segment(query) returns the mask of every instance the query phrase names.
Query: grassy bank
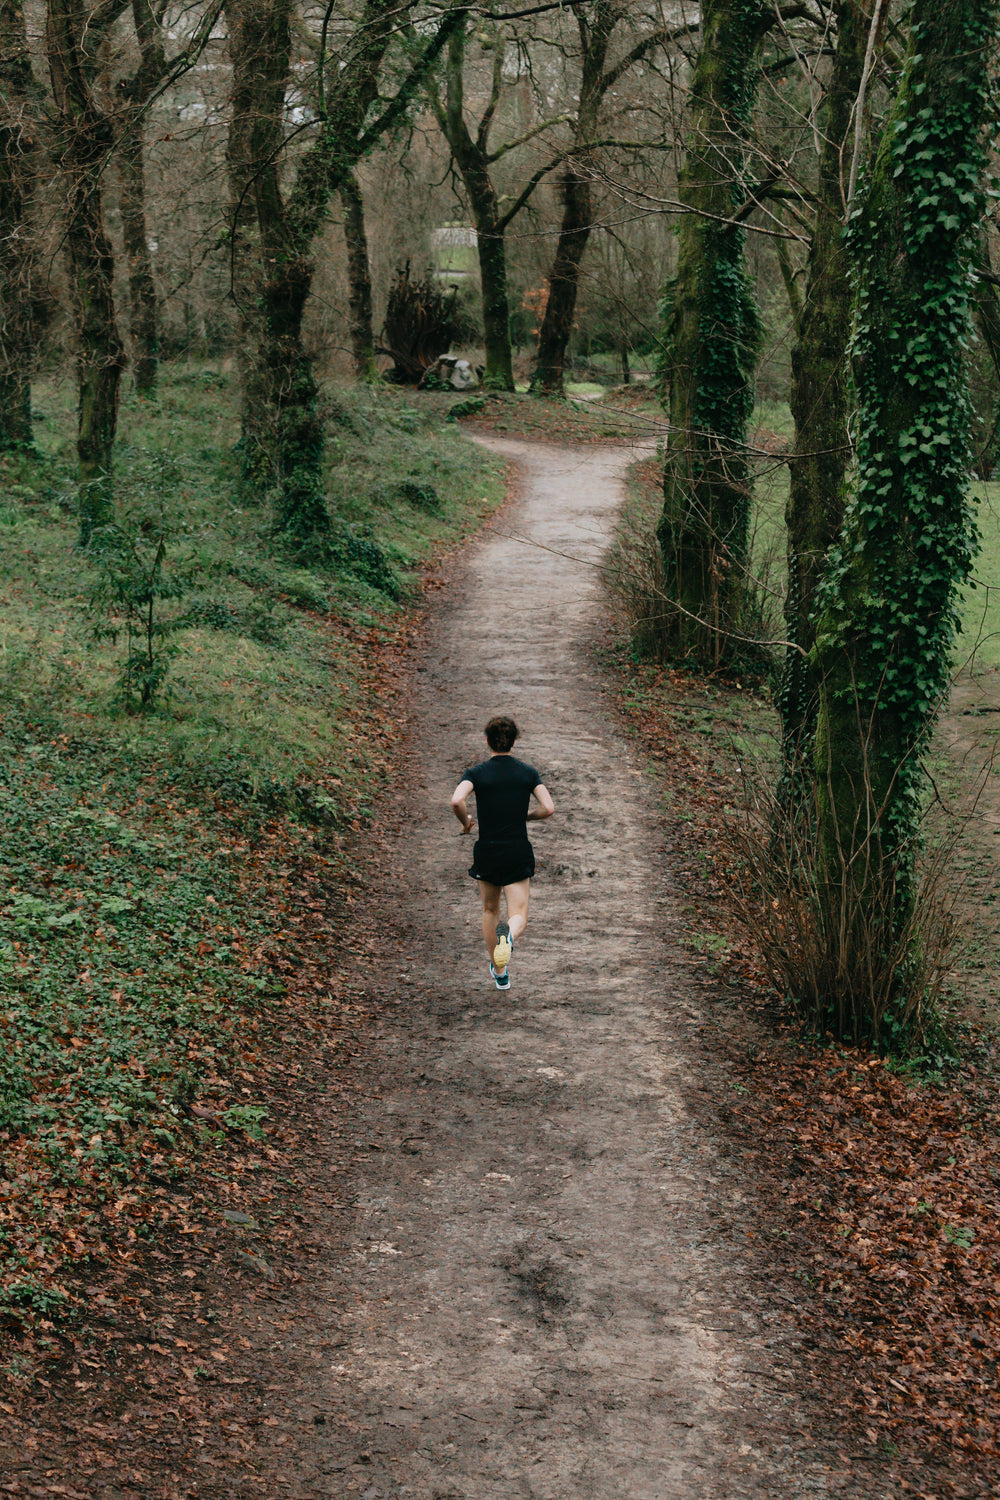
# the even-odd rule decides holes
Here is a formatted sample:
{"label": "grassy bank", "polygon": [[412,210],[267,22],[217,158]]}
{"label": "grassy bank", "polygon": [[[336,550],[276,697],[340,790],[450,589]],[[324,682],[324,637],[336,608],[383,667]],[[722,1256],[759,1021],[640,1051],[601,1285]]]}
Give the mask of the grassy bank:
{"label": "grassy bank", "polygon": [[259,1064],[271,1006],[281,994],[291,868],[297,858],[330,858],[365,818],[389,766],[393,681],[420,593],[419,566],[475,528],[504,496],[500,466],[447,422],[449,399],[394,392],[337,393],[327,476],[336,547],[312,568],[282,553],[268,534],[269,516],[240,494],[233,451],[239,428],[231,380],[210,368],[166,369],[156,402],[125,404],[115,502],[134,557],[146,566],[163,538],[155,650],[167,674],[149,712],[122,701],[127,647],[122,611],[96,558],[78,552],[72,486],[74,392],[63,385],[37,388],[39,457],[9,457],[0,466],[0,706],[0,771],[4,792],[0,1032],[0,1326],[7,1330],[7,1375],[22,1368],[16,1337],[27,1323],[44,1332],[75,1300],[74,1267],[129,1258],[169,1215],[170,1189],[195,1163],[267,1132]]}

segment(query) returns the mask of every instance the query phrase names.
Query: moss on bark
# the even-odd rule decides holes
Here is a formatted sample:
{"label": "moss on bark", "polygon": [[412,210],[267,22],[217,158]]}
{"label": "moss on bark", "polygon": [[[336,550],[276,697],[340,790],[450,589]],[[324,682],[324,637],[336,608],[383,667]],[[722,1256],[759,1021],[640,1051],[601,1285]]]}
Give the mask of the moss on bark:
{"label": "moss on bark", "polygon": [[0,451],[32,446],[30,373],[34,360],[34,341],[32,284],[35,268],[35,247],[32,220],[39,148],[40,103],[31,68],[23,7],[19,0],[9,0],[0,7],[0,310]]}
{"label": "moss on bark", "polygon": [[912,914],[912,871],[923,782],[920,758],[941,703],[947,695],[958,589],[969,573],[976,532],[968,505],[969,425],[965,352],[970,326],[970,257],[982,201],[989,44],[996,23],[996,0],[915,0],[911,12],[911,38],[899,90],[846,235],[858,299],[853,361],[858,397],[858,483],[822,589],[814,659],[821,690],[815,754],[820,808],[820,855],[831,892],[848,880],[859,915],[888,890],[894,898],[883,918],[896,935]]}
{"label": "moss on bark", "polygon": [[819,691],[811,659],[818,588],[828,552],[840,531],[846,506],[850,449],[848,430],[849,375],[848,350],[851,322],[850,266],[843,236],[845,214],[843,164],[863,69],[867,30],[866,17],[853,0],[837,5],[837,38],[827,91],[816,194],[817,210],[806,274],[806,288],[791,357],[790,407],[796,430],[786,511],[788,580],[785,608],[786,636],[789,642],[778,696],[786,790],[810,775]]}
{"label": "moss on bark", "polygon": [[766,20],[759,0],[709,0],[702,13],[702,42],[691,91],[691,117],[678,195],[685,208],[678,232],[678,270],[665,298],[670,427],[664,483],[664,505],[658,529],[672,614],[671,633],[677,653],[714,666],[732,655],[745,593],[749,535],[750,477],[745,446],[761,327],[744,261],[745,230],[734,216],[743,203],[745,142],[756,89],[756,53]]}

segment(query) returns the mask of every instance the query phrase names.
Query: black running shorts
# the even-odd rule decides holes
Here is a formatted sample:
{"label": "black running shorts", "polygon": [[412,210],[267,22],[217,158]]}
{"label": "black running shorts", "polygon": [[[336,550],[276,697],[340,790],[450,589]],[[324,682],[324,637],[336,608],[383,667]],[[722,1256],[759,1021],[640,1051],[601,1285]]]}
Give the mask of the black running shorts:
{"label": "black running shorts", "polygon": [[506,841],[478,840],[473,848],[473,863],[469,870],[470,877],[501,887],[516,883],[532,877],[535,871],[534,853],[530,841],[526,838]]}

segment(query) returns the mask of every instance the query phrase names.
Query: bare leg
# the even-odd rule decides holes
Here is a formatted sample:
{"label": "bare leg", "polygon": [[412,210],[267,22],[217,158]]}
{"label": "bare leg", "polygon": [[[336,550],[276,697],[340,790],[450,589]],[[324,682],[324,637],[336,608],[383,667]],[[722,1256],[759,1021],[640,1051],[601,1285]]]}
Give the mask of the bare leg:
{"label": "bare leg", "polygon": [[[505,897],[508,923],[512,940],[519,938],[526,928],[530,889],[530,878],[501,888],[484,881],[479,881],[483,905],[482,916],[482,930],[485,944],[492,963],[494,949],[496,945],[496,928],[500,913],[501,893]],[[506,966],[496,971],[502,974]]]}
{"label": "bare leg", "polygon": [[508,921],[512,939],[517,940],[523,933],[527,925],[527,919],[530,889],[530,878],[504,887]]}
{"label": "bare leg", "polygon": [[483,906],[482,913],[482,931],[485,944],[491,960],[496,941],[496,927],[499,917],[502,888],[481,880],[478,883],[480,888]]}

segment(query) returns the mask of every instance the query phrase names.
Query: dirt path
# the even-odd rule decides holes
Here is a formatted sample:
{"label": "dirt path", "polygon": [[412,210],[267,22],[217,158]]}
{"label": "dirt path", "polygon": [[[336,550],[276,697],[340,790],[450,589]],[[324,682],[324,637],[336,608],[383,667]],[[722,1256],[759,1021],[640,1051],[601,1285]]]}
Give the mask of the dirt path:
{"label": "dirt path", "polygon": [[[286,1439],[282,1492],[306,1496],[475,1500],[643,1500],[881,1492],[870,1476],[859,1490],[810,1441],[790,1386],[788,1333],[735,1251],[742,1190],[687,1102],[686,1054],[700,1014],[696,985],[680,953],[651,792],[608,712],[587,649],[599,616],[597,573],[584,559],[597,558],[612,527],[627,451],[574,451],[498,440],[490,445],[516,462],[521,494],[494,529],[469,550],[463,572],[440,598],[414,711],[413,821],[384,880],[404,884],[409,951],[383,995],[393,1022],[377,1062],[385,1093],[359,1124],[358,1196],[349,1246],[312,1286],[308,1403],[320,1424]],[[523,728],[522,754],[539,767],[556,800],[557,816],[536,833],[540,869],[527,939],[517,946],[510,996],[495,993],[480,948],[475,890],[465,873],[472,852],[447,813],[447,798],[463,767],[482,756],[480,726],[496,710],[512,711]]]}

